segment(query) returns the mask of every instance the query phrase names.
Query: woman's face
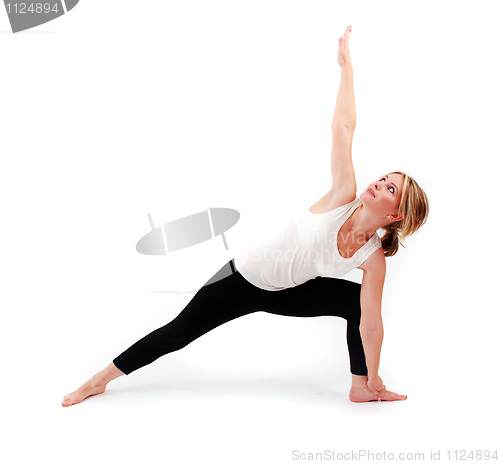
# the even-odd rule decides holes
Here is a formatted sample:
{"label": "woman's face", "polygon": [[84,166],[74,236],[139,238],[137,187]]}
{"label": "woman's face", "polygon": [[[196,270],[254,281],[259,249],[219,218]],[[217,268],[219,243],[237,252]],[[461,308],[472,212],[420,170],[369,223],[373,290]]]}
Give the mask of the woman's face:
{"label": "woman's face", "polygon": [[382,217],[391,215],[387,218],[389,222],[399,221],[402,217],[398,210],[401,199],[404,176],[397,174],[390,174],[369,185],[368,187],[360,196],[364,206],[374,215]]}

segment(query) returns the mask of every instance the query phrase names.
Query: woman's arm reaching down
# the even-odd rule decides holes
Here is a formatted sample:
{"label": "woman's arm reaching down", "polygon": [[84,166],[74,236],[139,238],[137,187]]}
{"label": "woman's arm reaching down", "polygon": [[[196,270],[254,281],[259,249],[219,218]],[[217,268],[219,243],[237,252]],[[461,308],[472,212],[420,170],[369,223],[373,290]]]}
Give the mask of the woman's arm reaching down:
{"label": "woman's arm reaching down", "polygon": [[386,267],[385,259],[382,248],[378,248],[360,267],[363,271],[363,276],[361,290],[361,313],[360,332],[365,353],[368,376],[368,380],[367,387],[380,399],[380,393],[385,387],[381,379],[378,374],[381,349],[384,332],[381,311],[382,296],[385,277]]}

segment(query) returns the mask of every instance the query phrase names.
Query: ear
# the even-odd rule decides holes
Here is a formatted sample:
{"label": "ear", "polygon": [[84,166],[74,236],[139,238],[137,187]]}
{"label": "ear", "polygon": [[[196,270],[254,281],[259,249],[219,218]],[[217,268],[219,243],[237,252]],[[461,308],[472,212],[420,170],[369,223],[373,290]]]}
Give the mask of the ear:
{"label": "ear", "polygon": [[388,219],[392,222],[397,222],[404,218],[403,217],[402,213],[398,212],[399,213],[395,213],[387,215]]}

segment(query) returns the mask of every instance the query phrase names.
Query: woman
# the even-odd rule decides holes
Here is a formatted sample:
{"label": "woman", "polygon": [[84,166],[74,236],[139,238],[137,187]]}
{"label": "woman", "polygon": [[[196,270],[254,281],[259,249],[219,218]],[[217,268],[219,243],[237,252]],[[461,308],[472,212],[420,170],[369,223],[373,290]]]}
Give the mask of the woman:
{"label": "woman", "polygon": [[[356,121],[352,69],[349,50],[350,26],[340,39],[337,59],[341,69],[341,80],[331,128],[333,142],[331,159],[332,189],[309,209],[297,215],[270,239],[254,246],[224,266],[193,298],[186,307],[174,320],[138,341],[114,360],[110,365],[64,399],[62,405],[66,407],[80,402],[89,396],[103,393],[108,383],[119,376],[130,373],[168,353],[178,350],[212,329],[238,317],[258,311],[291,316],[308,317],[324,315],[338,316],[347,319],[347,336],[352,382],[349,398],[353,402],[406,400],[406,396],[387,391],[378,373],[383,331],[381,303],[385,272],[385,258],[397,252],[400,240],[413,233],[425,222],[428,212],[427,196],[414,180],[402,172],[391,172],[372,184],[357,198],[355,178],[351,154],[352,142]],[[363,270],[362,285],[337,278],[356,267]],[[385,229],[382,238],[376,233],[380,229]]]}

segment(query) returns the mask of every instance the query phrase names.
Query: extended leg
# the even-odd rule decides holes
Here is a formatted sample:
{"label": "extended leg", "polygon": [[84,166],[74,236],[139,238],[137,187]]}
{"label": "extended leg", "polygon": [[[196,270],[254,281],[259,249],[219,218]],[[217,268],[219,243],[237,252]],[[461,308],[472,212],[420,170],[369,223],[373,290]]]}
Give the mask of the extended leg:
{"label": "extended leg", "polygon": [[166,354],[179,350],[209,331],[231,320],[259,310],[259,299],[251,289],[251,285],[238,274],[234,274],[208,286],[201,288],[180,314],[173,320],[164,326],[155,330],[137,342],[112,361],[116,366],[127,375]]}
{"label": "extended leg", "polygon": [[119,356],[106,368],[94,376],[73,393],[64,397],[63,406],[69,406],[80,402],[89,396],[104,393],[107,383],[112,380],[124,374],[128,374],[137,369],[152,362],[160,356],[179,349],[216,327],[226,322],[241,316],[258,310],[259,302],[270,293],[262,291],[251,285],[238,273],[231,274],[226,277],[207,285],[210,281],[199,291],[180,314],[172,321],[163,327],[154,331],[133,345]]}

